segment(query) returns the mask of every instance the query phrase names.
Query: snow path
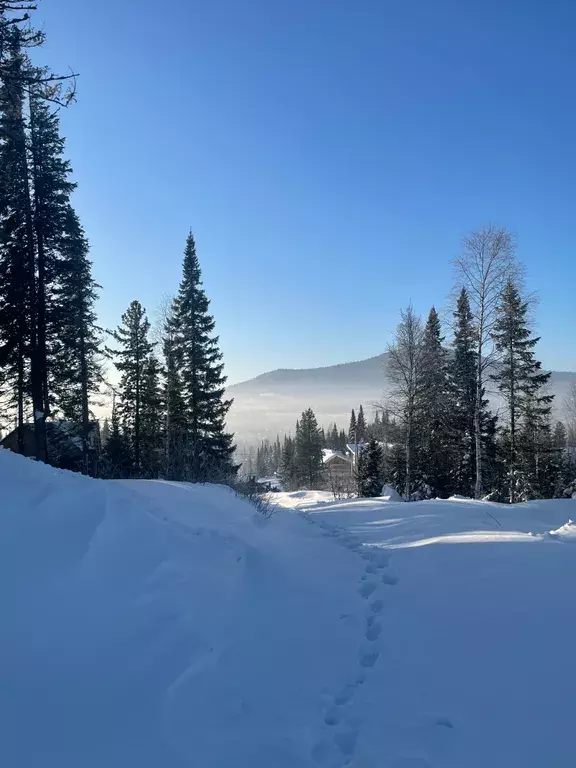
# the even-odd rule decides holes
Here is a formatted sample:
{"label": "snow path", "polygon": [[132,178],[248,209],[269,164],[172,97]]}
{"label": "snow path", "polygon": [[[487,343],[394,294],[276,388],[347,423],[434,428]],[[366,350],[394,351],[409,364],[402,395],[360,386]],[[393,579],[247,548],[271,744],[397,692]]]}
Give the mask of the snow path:
{"label": "snow path", "polygon": [[[380,601],[379,657],[368,671],[363,685],[354,689],[353,707],[348,717],[355,734],[349,763],[327,759],[326,765],[352,765],[361,768],[473,768],[521,766],[525,768],[568,768],[575,763],[569,737],[576,712],[576,618],[571,607],[576,576],[576,525],[563,523],[575,517],[575,500],[533,502],[513,508],[464,500],[410,504],[386,503],[379,499],[338,501],[287,499],[287,503],[327,530],[335,529],[348,545],[361,552],[384,552],[391,556],[392,568],[382,569],[385,587],[374,593]],[[485,506],[502,524],[498,527],[485,512]]]}
{"label": "snow path", "polygon": [[[317,523],[323,534],[361,557],[365,564],[358,583],[357,593],[367,604],[364,614],[365,621],[362,638],[357,656],[358,668],[345,684],[330,697],[325,710],[324,724],[329,729],[313,747],[311,754],[316,763],[333,767],[348,766],[353,763],[361,727],[361,721],[354,710],[354,702],[358,689],[366,683],[368,676],[380,658],[382,626],[381,615],[384,602],[379,595],[384,585],[392,586],[398,584],[398,579],[385,571],[389,565],[390,557],[385,551],[371,549],[364,546],[344,529],[332,526],[321,520]],[[317,524],[314,517],[306,512],[302,512],[304,518],[313,525]]]}

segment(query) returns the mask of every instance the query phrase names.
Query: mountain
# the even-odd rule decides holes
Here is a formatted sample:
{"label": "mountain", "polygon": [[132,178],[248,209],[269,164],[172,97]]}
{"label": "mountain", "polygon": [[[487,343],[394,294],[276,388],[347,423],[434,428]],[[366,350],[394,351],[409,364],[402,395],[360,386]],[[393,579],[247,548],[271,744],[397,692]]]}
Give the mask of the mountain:
{"label": "mountain", "polygon": [[[325,426],[334,421],[341,427],[347,428],[351,409],[363,404],[367,414],[371,414],[373,405],[382,401],[389,386],[386,374],[387,353],[364,360],[319,368],[303,369],[280,369],[265,373],[247,381],[230,386],[227,394],[235,399],[228,420],[229,426],[235,433],[239,442],[250,442],[262,437],[272,437],[279,433],[290,432],[304,409],[311,407],[315,412],[321,425]],[[576,372],[553,372],[551,383],[552,392],[556,395],[556,410],[561,411],[565,396],[571,383],[576,383]]]}

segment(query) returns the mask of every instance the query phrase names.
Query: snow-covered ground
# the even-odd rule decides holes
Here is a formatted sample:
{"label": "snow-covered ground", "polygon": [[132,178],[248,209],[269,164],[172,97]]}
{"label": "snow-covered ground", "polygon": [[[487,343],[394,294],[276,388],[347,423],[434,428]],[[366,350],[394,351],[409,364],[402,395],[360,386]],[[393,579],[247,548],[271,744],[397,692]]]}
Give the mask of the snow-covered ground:
{"label": "snow-covered ground", "polygon": [[567,768],[574,764],[572,730],[576,706],[576,617],[573,605],[576,563],[575,501],[536,502],[512,508],[460,500],[409,504],[370,500],[335,501],[325,492],[273,495],[281,507],[267,522],[225,488],[150,481],[98,481],[60,472],[0,450],[0,764],[16,768],[94,768],[115,767],[290,768],[351,765],[364,768],[499,767]]}

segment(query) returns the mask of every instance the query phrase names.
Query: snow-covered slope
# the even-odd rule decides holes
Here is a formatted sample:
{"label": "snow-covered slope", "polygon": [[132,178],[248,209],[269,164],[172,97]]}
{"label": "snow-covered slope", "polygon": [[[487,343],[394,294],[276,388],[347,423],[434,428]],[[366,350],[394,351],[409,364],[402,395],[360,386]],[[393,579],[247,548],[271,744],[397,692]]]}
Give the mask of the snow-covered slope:
{"label": "snow-covered slope", "polygon": [[292,505],[265,522],[225,488],[141,481],[103,482],[63,473],[0,450],[0,764],[16,768],[119,767],[290,768],[351,765],[366,768],[455,766],[573,766],[571,732],[576,696],[574,645],[576,622],[572,596],[576,573],[575,501],[534,503],[511,509],[462,501],[397,504],[378,500],[334,502],[320,494],[312,499],[278,494],[278,502]]}

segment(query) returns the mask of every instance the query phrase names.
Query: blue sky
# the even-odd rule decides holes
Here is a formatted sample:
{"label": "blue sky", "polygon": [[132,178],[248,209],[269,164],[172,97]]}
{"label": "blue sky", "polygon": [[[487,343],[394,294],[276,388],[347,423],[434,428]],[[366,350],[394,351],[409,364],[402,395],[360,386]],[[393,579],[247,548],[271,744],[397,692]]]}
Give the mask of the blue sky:
{"label": "blue sky", "polygon": [[486,0],[470,3],[459,0],[179,0],[163,5],[151,0],[42,0],[36,16],[49,38],[42,57],[57,69],[71,66],[79,72],[78,102],[61,117],[78,186],[75,201],[92,245],[95,276],[103,287],[99,310],[104,325],[115,325],[131,299],[140,298],[152,317],[162,295],[177,290],[185,236],[193,228],[231,382],[279,367],[308,367],[360,359],[383,352],[397,322],[399,309],[411,300],[420,312],[445,304],[452,281],[450,262],[467,230],[491,221],[516,232],[520,257],[527,265],[528,287],[539,292],[538,331],[543,337],[539,351],[546,367],[576,370],[575,234],[576,186],[576,3],[572,0]]}

